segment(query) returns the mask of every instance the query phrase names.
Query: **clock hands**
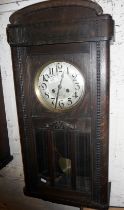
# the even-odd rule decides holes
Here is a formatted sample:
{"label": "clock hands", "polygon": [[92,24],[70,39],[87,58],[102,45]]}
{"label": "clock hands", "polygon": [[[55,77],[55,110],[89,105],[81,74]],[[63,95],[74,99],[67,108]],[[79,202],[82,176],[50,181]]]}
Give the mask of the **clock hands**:
{"label": "clock hands", "polygon": [[61,76],[60,84],[58,86],[58,90],[56,99],[55,108],[57,107],[58,100],[60,89],[63,87],[61,86],[64,76],[64,71]]}

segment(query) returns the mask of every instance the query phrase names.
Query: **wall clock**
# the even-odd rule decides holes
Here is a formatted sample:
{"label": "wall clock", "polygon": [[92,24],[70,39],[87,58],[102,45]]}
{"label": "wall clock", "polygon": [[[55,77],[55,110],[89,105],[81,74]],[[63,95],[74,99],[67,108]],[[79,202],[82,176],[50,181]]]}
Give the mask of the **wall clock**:
{"label": "wall clock", "polygon": [[7,128],[6,120],[5,109],[4,105],[3,92],[2,87],[1,72],[0,73],[0,100],[1,98],[0,105],[0,169],[6,166],[6,164],[7,164],[11,161],[13,157],[10,154],[9,142]]}
{"label": "wall clock", "polygon": [[104,15],[100,6],[92,1],[80,0],[56,0],[54,1],[48,1],[29,6],[14,13],[10,18],[10,24],[7,28],[8,41],[11,47],[16,96],[23,158],[25,179],[25,186],[24,191],[25,195],[39,198],[53,202],[81,207],[85,207],[101,209],[107,209],[109,205],[108,161],[108,140],[109,92],[109,43],[113,35],[113,21],[111,15]]}

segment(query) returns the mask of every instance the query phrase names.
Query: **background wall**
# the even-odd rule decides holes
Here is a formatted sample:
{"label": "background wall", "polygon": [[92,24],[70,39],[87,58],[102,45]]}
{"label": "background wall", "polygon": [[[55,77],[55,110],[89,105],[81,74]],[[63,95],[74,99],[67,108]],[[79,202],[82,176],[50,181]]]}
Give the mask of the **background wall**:
{"label": "background wall", "polygon": [[[16,209],[20,210],[25,209],[36,210],[43,209],[48,210],[56,209],[60,210],[65,209],[75,210],[78,208],[69,207],[53,204],[36,199],[29,198],[23,195],[22,189],[24,185],[23,180],[23,172],[18,128],[15,99],[13,79],[10,49],[6,39],[6,27],[9,22],[9,16],[15,11],[23,7],[40,1],[41,0],[0,0],[0,62],[2,77],[5,104],[7,120],[9,138],[10,142],[11,152],[14,156],[14,160],[5,168],[0,172],[0,209]],[[110,97],[111,95],[110,104],[110,157],[109,178],[112,183],[111,196],[111,200],[110,205],[115,206],[124,207],[124,165],[123,161],[124,155],[124,60],[123,56],[124,50],[124,0],[96,0],[95,2],[99,3],[103,7],[104,13],[108,13],[112,15],[115,22],[115,42],[111,46],[111,80]]]}

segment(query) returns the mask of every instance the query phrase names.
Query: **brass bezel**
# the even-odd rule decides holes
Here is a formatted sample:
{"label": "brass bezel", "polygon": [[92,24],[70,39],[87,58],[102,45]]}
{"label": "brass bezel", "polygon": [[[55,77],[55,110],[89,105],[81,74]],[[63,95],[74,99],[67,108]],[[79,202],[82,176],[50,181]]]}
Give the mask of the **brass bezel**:
{"label": "brass bezel", "polygon": [[[35,93],[39,102],[43,105],[43,107],[47,108],[49,111],[61,113],[59,112],[66,112],[71,110],[75,108],[81,101],[82,100],[83,100],[85,93],[85,80],[84,76],[78,67],[76,67],[73,63],[62,60],[53,60],[55,61],[51,61],[47,62],[41,66],[41,69],[40,67],[36,74],[34,82],[34,87]],[[38,83],[39,77],[41,73],[44,69],[44,68],[50,64],[54,63],[55,62],[64,62],[74,66],[80,73],[84,81],[84,91],[82,91],[82,93],[78,101],[71,107],[64,109],[56,109],[52,107],[47,104],[42,96],[38,87]]]}

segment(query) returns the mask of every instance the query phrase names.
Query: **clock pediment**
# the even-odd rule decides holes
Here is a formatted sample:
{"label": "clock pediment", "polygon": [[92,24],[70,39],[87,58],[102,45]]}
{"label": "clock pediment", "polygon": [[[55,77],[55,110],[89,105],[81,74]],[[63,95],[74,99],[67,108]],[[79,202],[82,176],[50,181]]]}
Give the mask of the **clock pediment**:
{"label": "clock pediment", "polygon": [[88,0],[53,0],[55,1],[50,0],[45,2],[35,4],[30,6],[25,7],[25,8],[18,11],[13,14],[10,18],[10,22],[13,24],[23,24],[25,21],[25,24],[35,23],[42,22],[46,21],[45,22],[49,21],[51,22],[57,20],[65,21],[68,19],[72,20],[75,19],[79,20],[79,19],[92,17],[92,18],[102,14],[103,13],[102,9],[98,4]]}

